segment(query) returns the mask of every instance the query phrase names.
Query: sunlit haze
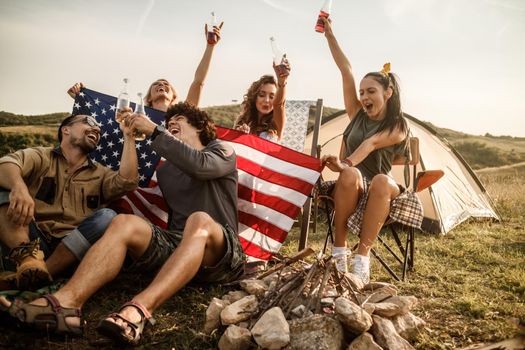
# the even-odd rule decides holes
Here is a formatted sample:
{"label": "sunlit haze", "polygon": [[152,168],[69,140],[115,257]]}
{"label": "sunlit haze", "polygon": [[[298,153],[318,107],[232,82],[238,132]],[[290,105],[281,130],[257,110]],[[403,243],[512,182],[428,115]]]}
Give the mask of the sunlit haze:
{"label": "sunlit haze", "polygon": [[[251,82],[272,71],[272,56],[269,37],[274,36],[289,58],[292,68],[288,84],[288,99],[323,99],[326,106],[343,108],[343,101],[340,75],[331,57],[325,38],[313,29],[323,0],[204,0],[192,1],[146,0],[142,1],[62,0],[0,0],[0,110],[21,114],[37,114],[71,111],[72,101],[65,92],[74,82],[81,81],[89,88],[112,95],[118,94],[124,77],[130,78],[130,93],[145,92],[151,81],[162,77],[171,81],[181,96],[185,96],[205,47],[204,24],[213,10],[223,22],[222,39],[216,48],[201,100],[201,106],[222,105],[241,100]],[[379,70],[386,61],[392,62],[392,69],[401,79],[403,108],[408,113],[439,126],[476,134],[525,136],[525,2],[521,0],[333,0],[332,16],[335,35],[352,64],[358,82],[366,72]]]}

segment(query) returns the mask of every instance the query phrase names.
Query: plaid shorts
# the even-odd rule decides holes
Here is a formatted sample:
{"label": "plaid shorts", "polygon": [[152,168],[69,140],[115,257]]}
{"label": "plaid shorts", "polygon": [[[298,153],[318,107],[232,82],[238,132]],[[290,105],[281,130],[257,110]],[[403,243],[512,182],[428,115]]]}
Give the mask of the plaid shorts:
{"label": "plaid shorts", "polygon": [[[389,216],[392,220],[401,224],[420,229],[423,219],[423,208],[421,203],[415,192],[406,189],[398,184],[401,193],[391,201]],[[370,181],[363,176],[363,191],[359,198],[355,212],[349,218],[347,224],[352,233],[357,234],[361,232],[364,213],[368,198]],[[331,195],[335,187],[336,181],[328,181],[320,183],[319,194]]]}
{"label": "plaid shorts", "polygon": [[[229,227],[229,226],[221,226],[226,240],[227,249],[225,254],[215,266],[210,267],[202,266],[194,277],[192,281],[199,283],[216,283],[218,284],[230,282],[237,279],[243,272],[243,268],[246,258],[237,234]],[[183,234],[181,231],[171,230],[166,230],[151,224],[152,232],[152,237],[148,247],[143,255],[137,260],[125,266],[124,271],[131,272],[156,273],[163,265],[176,249],[182,240]]]}

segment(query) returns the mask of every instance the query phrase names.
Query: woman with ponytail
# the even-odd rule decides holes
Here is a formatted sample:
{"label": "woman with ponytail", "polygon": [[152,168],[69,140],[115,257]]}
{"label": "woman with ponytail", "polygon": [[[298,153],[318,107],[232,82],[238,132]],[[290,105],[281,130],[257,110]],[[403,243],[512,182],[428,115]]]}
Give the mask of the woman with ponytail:
{"label": "woman with ponytail", "polygon": [[[390,63],[385,64],[381,71],[368,73],[361,81],[357,91],[351,64],[339,46],[332,30],[331,23],[325,19],[325,34],[332,56],[342,75],[345,108],[349,119],[349,124],[345,131],[339,156],[331,155],[323,155],[323,162],[330,170],[340,173],[336,183],[325,183],[323,189],[333,196],[335,204],[335,236],[332,252],[338,270],[346,272],[348,252],[346,248],[346,237],[348,228],[360,237],[357,253],[354,257],[352,271],[356,275],[366,284],[370,275],[369,252],[380,230],[391,211],[391,206],[397,201],[401,201],[406,193],[402,187],[396,184],[390,173],[393,159],[397,155],[406,155],[408,135],[408,126],[401,110],[400,93],[397,77],[390,71]],[[415,221],[423,219],[419,217]]]}

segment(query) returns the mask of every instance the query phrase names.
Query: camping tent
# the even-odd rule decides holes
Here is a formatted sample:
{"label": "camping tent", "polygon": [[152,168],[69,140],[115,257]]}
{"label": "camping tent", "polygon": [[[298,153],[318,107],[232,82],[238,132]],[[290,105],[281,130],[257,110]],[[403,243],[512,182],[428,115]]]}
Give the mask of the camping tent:
{"label": "camping tent", "polygon": [[[412,135],[419,138],[420,160],[416,171],[436,169],[444,170],[445,176],[431,187],[418,194],[424,209],[424,218],[422,229],[428,232],[445,234],[457,225],[471,217],[500,219],[493,206],[491,200],[479,179],[459,153],[442,137],[431,127],[410,115],[406,116]],[[340,149],[342,134],[349,122],[346,112],[324,123],[321,127],[318,144],[322,146],[322,154],[329,154],[338,155]],[[398,183],[404,184],[404,166],[394,166],[392,171],[393,175]],[[337,179],[337,174],[325,168],[323,175],[324,180],[333,180]],[[307,146],[311,145],[313,135],[309,134],[306,141]],[[309,154],[310,150],[305,148],[305,152]]]}

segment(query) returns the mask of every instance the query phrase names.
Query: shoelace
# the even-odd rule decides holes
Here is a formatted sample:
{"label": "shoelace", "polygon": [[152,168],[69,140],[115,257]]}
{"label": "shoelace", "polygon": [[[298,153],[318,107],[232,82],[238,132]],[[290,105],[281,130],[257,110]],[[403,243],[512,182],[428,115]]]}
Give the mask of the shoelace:
{"label": "shoelace", "polygon": [[32,241],[28,243],[24,243],[15,248],[12,249],[8,257],[8,259],[18,264],[20,261],[29,256],[37,257],[40,245],[40,241],[38,237],[37,239]]}

